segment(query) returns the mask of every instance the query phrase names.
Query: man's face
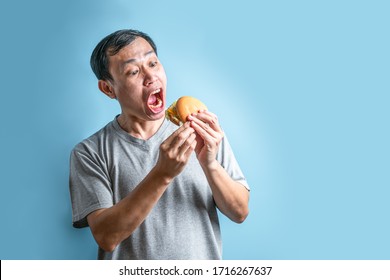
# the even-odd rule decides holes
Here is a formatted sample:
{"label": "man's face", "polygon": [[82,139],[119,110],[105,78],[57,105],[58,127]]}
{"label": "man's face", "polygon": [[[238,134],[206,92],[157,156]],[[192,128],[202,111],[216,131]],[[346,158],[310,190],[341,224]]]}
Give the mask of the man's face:
{"label": "man's face", "polygon": [[155,120],[163,118],[165,113],[166,75],[164,69],[152,47],[145,39],[139,37],[122,49],[115,55],[109,57],[109,70],[112,76],[111,88],[113,97],[116,97],[122,108],[122,113],[141,121],[148,120]]}

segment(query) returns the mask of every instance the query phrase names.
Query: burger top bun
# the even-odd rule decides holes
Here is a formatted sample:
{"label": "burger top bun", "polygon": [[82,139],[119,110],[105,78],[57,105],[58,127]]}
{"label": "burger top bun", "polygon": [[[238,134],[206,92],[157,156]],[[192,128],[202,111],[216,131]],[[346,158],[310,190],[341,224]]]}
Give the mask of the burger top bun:
{"label": "burger top bun", "polygon": [[207,107],[199,100],[195,98],[188,96],[183,96],[177,100],[176,107],[177,112],[180,119],[183,123],[187,120],[187,118],[190,114],[198,112],[200,110],[207,110]]}
{"label": "burger top bun", "polygon": [[166,116],[169,120],[178,125],[182,124],[182,123],[186,122],[187,118],[190,114],[198,112],[200,110],[207,110],[207,107],[199,100],[193,97],[189,96],[184,96],[182,97],[181,97],[168,108],[166,112]]}

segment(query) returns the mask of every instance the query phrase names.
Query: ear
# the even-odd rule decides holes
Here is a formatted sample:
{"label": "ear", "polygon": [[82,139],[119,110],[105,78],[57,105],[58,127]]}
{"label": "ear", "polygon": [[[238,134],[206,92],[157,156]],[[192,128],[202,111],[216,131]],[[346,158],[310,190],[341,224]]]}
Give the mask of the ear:
{"label": "ear", "polygon": [[116,97],[115,92],[114,94],[113,88],[110,82],[108,81],[103,80],[99,80],[98,83],[98,88],[106,95],[112,99],[115,99]]}

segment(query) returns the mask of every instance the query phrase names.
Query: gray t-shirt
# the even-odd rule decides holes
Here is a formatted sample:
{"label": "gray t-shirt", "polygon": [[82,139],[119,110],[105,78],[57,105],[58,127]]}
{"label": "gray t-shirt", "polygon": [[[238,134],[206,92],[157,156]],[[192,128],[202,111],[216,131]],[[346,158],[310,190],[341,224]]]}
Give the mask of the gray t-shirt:
{"label": "gray t-shirt", "polygon": [[[184,170],[171,182],[163,195],[141,225],[126,239],[119,244],[113,252],[106,252],[99,247],[98,259],[221,259],[222,251],[220,228],[215,203],[213,199],[210,187],[194,152]],[[160,144],[179,127],[165,120],[157,133],[147,140],[138,139],[125,132],[119,125],[116,118],[98,132],[76,145],[71,154],[70,165],[70,190],[73,214],[73,226],[79,228],[88,226],[86,216],[97,209],[111,207],[129,194],[144,178],[155,165],[158,159]],[[245,179],[236,161],[225,136],[216,159],[220,162],[234,180],[238,181],[249,189]]]}

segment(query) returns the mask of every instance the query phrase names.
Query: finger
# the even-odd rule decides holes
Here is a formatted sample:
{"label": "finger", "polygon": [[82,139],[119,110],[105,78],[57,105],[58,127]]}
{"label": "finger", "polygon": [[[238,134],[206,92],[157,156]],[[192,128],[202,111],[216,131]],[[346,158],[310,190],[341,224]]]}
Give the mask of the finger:
{"label": "finger", "polygon": [[168,147],[172,145],[172,142],[176,141],[177,136],[186,129],[190,127],[190,125],[187,121],[185,124],[181,126],[166,139],[163,143],[164,145],[168,146]]}
{"label": "finger", "polygon": [[208,143],[215,142],[218,137],[218,133],[211,129],[212,128],[203,122],[197,119],[194,119],[191,123],[191,125],[202,139],[206,142]]}
{"label": "finger", "polygon": [[190,148],[194,145],[194,141],[196,146],[196,133],[192,133],[184,142],[179,148],[179,156],[181,157],[183,156],[187,158],[191,153],[193,150],[193,148]]}
{"label": "finger", "polygon": [[[193,114],[192,113],[192,117],[197,118],[206,123],[214,130],[218,132],[222,132],[222,130],[219,124],[217,116],[211,112],[203,110],[202,110],[197,113]],[[189,120],[192,120],[191,116],[190,118],[189,116]]]}
{"label": "finger", "polygon": [[[186,128],[178,134],[175,137],[172,141],[171,144],[171,148],[175,150],[179,150],[180,148],[195,131],[194,128],[190,127],[188,127]],[[188,126],[190,125],[189,123]]]}
{"label": "finger", "polygon": [[219,131],[215,131],[213,127],[212,126],[196,117],[192,117],[194,118],[191,118],[191,125],[195,130],[196,132],[200,134],[202,138],[205,138],[207,134],[208,135],[213,136],[211,137],[216,138],[220,137],[221,133]]}
{"label": "finger", "polygon": [[192,143],[191,145],[187,150],[185,154],[186,157],[189,158],[192,152],[196,149],[197,143],[196,137],[195,139]]}
{"label": "finger", "polygon": [[216,119],[217,121],[218,118],[215,114],[209,111],[205,110],[200,110],[199,113],[204,113],[204,114]]}

